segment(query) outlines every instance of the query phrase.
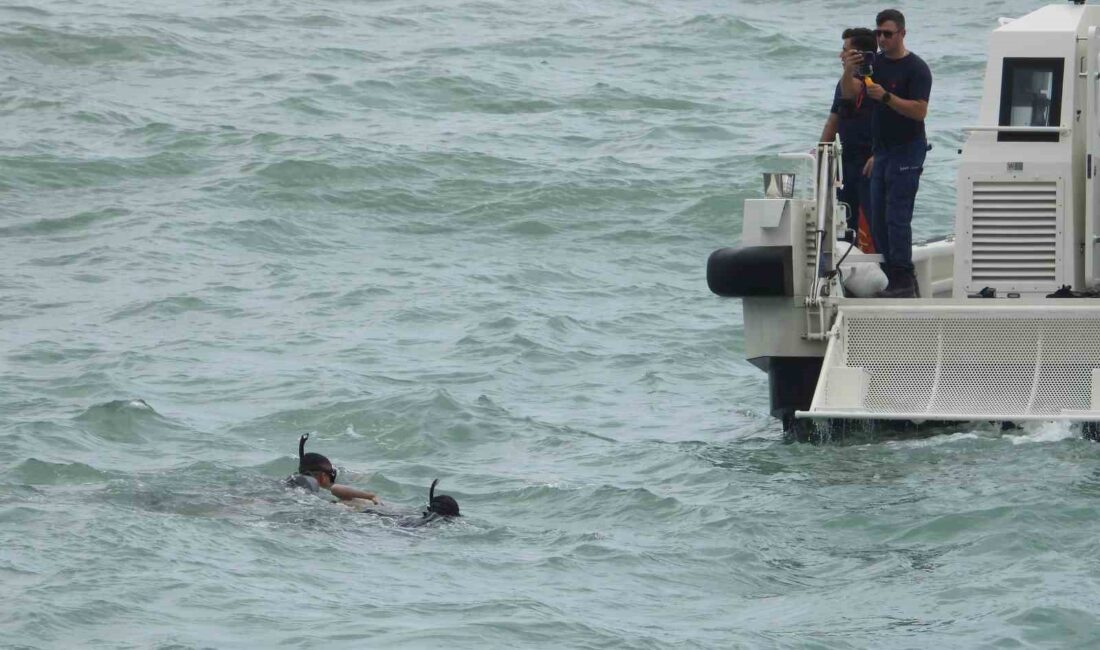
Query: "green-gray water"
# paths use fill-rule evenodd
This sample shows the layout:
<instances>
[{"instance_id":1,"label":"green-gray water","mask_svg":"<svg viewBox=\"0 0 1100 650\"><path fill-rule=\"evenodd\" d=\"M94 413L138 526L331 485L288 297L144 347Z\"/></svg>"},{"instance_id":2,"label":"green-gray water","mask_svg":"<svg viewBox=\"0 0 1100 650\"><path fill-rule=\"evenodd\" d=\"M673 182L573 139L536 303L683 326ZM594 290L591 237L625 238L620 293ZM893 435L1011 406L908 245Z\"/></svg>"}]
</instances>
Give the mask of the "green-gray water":
<instances>
[{"instance_id":1,"label":"green-gray water","mask_svg":"<svg viewBox=\"0 0 1100 650\"><path fill-rule=\"evenodd\" d=\"M1100 641L1097 553L1100 447L1051 424L1003 434L994 427L818 446L785 444L767 409L766 377L743 360L739 303L711 296L703 279L706 256L739 237L741 200L756 195L774 153L808 148L820 131L835 83L840 29L871 22L878 5L835 1L416 2L329 0L136 4L45 0L0 6L0 535L0 645L7 647L754 648L1095 647ZM918 201L917 235L941 235L952 228L959 128L975 122L988 33L1001 15L1021 15L1041 3L929 1L907 5L910 48L926 58L935 76L929 124L933 145ZM391 504L415 507L436 475L467 515L454 525L409 530L281 489L303 431L315 432L309 449L332 456L348 483L377 491Z\"/></svg>"}]
</instances>

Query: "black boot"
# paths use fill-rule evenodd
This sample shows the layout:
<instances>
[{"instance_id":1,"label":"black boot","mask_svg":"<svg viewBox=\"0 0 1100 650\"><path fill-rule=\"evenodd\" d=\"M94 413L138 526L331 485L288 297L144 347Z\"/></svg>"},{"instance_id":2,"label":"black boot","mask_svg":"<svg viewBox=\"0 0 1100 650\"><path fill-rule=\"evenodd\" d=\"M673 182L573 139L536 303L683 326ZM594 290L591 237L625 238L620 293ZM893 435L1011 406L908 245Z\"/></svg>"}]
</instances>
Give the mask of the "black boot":
<instances>
[{"instance_id":1,"label":"black boot","mask_svg":"<svg viewBox=\"0 0 1100 650\"><path fill-rule=\"evenodd\" d=\"M887 288L878 294L877 297L884 298L919 298L919 291L916 279L914 273L908 270L889 269L887 274L889 281Z\"/></svg>"}]
</instances>

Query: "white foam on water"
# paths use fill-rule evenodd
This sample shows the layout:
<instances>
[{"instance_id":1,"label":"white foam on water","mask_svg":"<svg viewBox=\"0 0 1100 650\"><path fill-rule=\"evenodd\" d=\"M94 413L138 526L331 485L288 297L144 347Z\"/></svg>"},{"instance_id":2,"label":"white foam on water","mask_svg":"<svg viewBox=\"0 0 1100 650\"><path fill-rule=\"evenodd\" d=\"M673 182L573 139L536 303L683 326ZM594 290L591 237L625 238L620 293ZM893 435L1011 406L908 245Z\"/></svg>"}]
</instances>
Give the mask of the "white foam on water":
<instances>
[{"instance_id":1,"label":"white foam on water","mask_svg":"<svg viewBox=\"0 0 1100 650\"><path fill-rule=\"evenodd\" d=\"M1075 432L1071 423L1062 421L1047 421L1045 422L1027 422L1022 428L1024 433L1007 436L1014 445L1036 443L1057 442L1078 437L1079 433Z\"/></svg>"},{"instance_id":2,"label":"white foam on water","mask_svg":"<svg viewBox=\"0 0 1100 650\"><path fill-rule=\"evenodd\" d=\"M923 448L954 444L961 441L978 439L987 437L972 431L938 435L928 438L916 440L894 441L887 444L902 448Z\"/></svg>"}]
</instances>

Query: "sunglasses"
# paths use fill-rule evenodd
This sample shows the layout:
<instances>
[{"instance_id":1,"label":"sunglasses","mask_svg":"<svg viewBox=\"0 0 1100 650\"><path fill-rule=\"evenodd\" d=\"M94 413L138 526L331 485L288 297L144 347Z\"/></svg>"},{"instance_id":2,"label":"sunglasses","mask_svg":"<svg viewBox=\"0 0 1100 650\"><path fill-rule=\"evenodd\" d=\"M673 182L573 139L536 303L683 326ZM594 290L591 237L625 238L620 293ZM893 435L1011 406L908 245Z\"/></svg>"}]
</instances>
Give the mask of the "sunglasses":
<instances>
[{"instance_id":1,"label":"sunglasses","mask_svg":"<svg viewBox=\"0 0 1100 650\"><path fill-rule=\"evenodd\" d=\"M891 38L899 32L893 30L889 30L875 29L874 34L878 37Z\"/></svg>"}]
</instances>

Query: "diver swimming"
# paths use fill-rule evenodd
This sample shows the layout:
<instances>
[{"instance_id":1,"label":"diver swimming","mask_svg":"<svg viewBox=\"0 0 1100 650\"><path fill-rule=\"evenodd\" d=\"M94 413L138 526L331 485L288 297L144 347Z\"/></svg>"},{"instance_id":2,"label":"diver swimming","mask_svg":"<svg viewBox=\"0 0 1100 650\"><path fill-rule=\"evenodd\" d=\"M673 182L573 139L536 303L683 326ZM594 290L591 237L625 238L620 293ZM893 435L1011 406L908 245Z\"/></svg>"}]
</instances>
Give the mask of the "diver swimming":
<instances>
[{"instance_id":1,"label":"diver swimming","mask_svg":"<svg viewBox=\"0 0 1100 650\"><path fill-rule=\"evenodd\" d=\"M328 458L318 453L305 453L304 449L310 434L306 433L300 437L298 450L299 458L298 472L287 479L286 483L287 487L299 487L313 493L318 493L321 489L325 489L342 501L349 501L361 499L380 505L381 501L375 493L359 490L348 486L336 484L337 472Z\"/></svg>"},{"instance_id":2,"label":"diver swimming","mask_svg":"<svg viewBox=\"0 0 1100 650\"><path fill-rule=\"evenodd\" d=\"M381 499L374 493L336 484L337 472L327 457L317 453L305 453L305 445L311 434L305 433L300 437L298 446L299 464L297 473L287 478L284 484L288 487L304 489L317 495L324 488L346 505L356 506L355 502L359 499L369 501L372 505L363 506L360 512L395 520L396 525L403 527L412 527L421 526L437 520L444 520L460 516L460 510L457 502L452 496L444 494L436 495L435 491L440 479L435 478L430 486L427 507L419 514L376 508L383 505Z\"/></svg>"},{"instance_id":3,"label":"diver swimming","mask_svg":"<svg viewBox=\"0 0 1100 650\"><path fill-rule=\"evenodd\" d=\"M444 494L436 495L434 490L441 479L435 478L430 487L427 507L418 515L394 510L365 507L361 512L374 515L387 520L391 520L397 527L419 527L439 521L448 521L455 517L461 516L457 502L453 497Z\"/></svg>"}]
</instances>

